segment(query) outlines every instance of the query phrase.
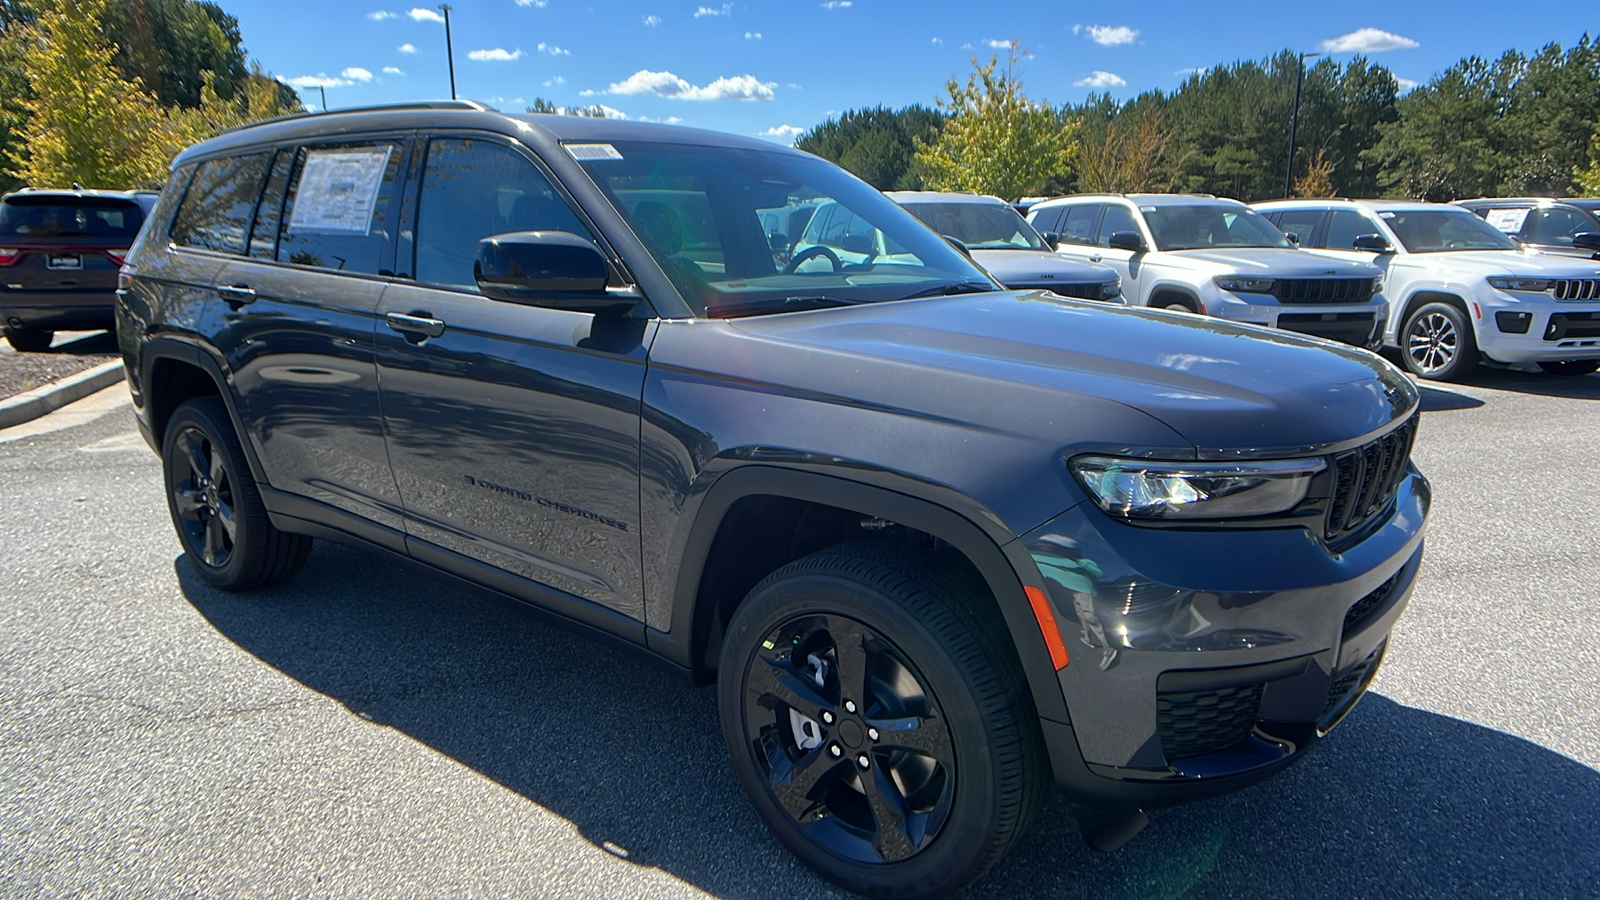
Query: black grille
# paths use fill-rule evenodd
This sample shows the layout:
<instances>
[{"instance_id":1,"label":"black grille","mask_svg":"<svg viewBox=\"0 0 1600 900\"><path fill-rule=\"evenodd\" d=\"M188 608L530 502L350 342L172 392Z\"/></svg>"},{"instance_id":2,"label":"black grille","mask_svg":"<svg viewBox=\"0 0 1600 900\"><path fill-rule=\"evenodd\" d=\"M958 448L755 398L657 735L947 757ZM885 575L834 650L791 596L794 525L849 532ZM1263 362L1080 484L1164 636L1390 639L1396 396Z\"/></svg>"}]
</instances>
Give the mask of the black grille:
<instances>
[{"instance_id":1,"label":"black grille","mask_svg":"<svg viewBox=\"0 0 1600 900\"><path fill-rule=\"evenodd\" d=\"M1016 286L1015 289L1038 290L1046 290L1065 297L1092 300L1098 300L1102 298L1102 285L1098 283L1081 284L1063 283L1044 283L1046 284L1023 285Z\"/></svg>"},{"instance_id":2,"label":"black grille","mask_svg":"<svg viewBox=\"0 0 1600 900\"><path fill-rule=\"evenodd\" d=\"M1600 313L1556 313L1551 316L1544 334L1544 341L1554 341L1573 338L1585 338L1600 337Z\"/></svg>"},{"instance_id":3,"label":"black grille","mask_svg":"<svg viewBox=\"0 0 1600 900\"><path fill-rule=\"evenodd\" d=\"M1248 736L1258 719L1263 692L1262 684L1200 691L1162 692L1158 694L1158 726L1164 754L1169 761L1203 755L1227 748Z\"/></svg>"},{"instance_id":4,"label":"black grille","mask_svg":"<svg viewBox=\"0 0 1600 900\"><path fill-rule=\"evenodd\" d=\"M1414 415L1401 426L1361 447L1336 455L1333 460L1333 493L1330 499L1325 529L1326 540L1336 541L1358 530L1382 511L1393 497L1403 476L1415 436L1418 416Z\"/></svg>"},{"instance_id":5,"label":"black grille","mask_svg":"<svg viewBox=\"0 0 1600 900\"><path fill-rule=\"evenodd\" d=\"M1349 634L1355 626L1362 624L1374 611L1384 605L1392 593L1400 578L1400 573L1397 573L1360 600L1347 611L1343 624L1343 634Z\"/></svg>"},{"instance_id":6,"label":"black grille","mask_svg":"<svg viewBox=\"0 0 1600 900\"><path fill-rule=\"evenodd\" d=\"M1282 303L1351 303L1367 301L1374 293L1372 279L1331 278L1327 279L1280 279L1275 282L1272 294Z\"/></svg>"},{"instance_id":7,"label":"black grille","mask_svg":"<svg viewBox=\"0 0 1600 900\"><path fill-rule=\"evenodd\" d=\"M1551 291L1555 299L1559 301L1575 301L1600 299L1600 279L1565 279L1553 281Z\"/></svg>"},{"instance_id":8,"label":"black grille","mask_svg":"<svg viewBox=\"0 0 1600 900\"><path fill-rule=\"evenodd\" d=\"M1386 644L1380 646L1364 660L1336 676L1330 688L1320 720L1325 723L1328 719L1348 707L1370 681L1383 655Z\"/></svg>"},{"instance_id":9,"label":"black grille","mask_svg":"<svg viewBox=\"0 0 1600 900\"><path fill-rule=\"evenodd\" d=\"M1363 347L1371 340L1375 329L1375 319L1372 313L1285 313L1278 316L1278 326L1286 330L1334 340Z\"/></svg>"}]
</instances>

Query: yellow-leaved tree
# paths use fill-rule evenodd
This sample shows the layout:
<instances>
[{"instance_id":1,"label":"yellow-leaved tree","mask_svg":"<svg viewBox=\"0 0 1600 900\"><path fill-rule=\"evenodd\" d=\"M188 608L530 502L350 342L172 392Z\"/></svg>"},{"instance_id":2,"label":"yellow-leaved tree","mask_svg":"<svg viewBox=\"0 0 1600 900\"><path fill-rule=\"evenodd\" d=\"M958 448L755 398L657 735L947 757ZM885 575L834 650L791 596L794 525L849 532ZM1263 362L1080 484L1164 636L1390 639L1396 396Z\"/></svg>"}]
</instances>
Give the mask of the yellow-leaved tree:
<instances>
[{"instance_id":1,"label":"yellow-leaved tree","mask_svg":"<svg viewBox=\"0 0 1600 900\"><path fill-rule=\"evenodd\" d=\"M1050 106L1028 100L1015 70L1023 54L1013 40L1003 71L995 55L985 64L972 57L973 70L963 86L953 77L946 85L948 95L938 105L949 117L935 141L917 141L916 161L930 190L962 190L995 195L1010 202L1040 192L1049 180L1066 173L1075 155L1078 124L1074 121L1064 122Z\"/></svg>"},{"instance_id":2,"label":"yellow-leaved tree","mask_svg":"<svg viewBox=\"0 0 1600 900\"><path fill-rule=\"evenodd\" d=\"M1590 161L1588 167L1575 171L1574 176L1583 197L1600 197L1600 131L1596 131L1591 139L1589 155Z\"/></svg>"},{"instance_id":3,"label":"yellow-leaved tree","mask_svg":"<svg viewBox=\"0 0 1600 900\"><path fill-rule=\"evenodd\" d=\"M20 37L22 69L34 95L23 103L28 113L23 132L26 158L7 160L9 169L28 186L61 189L77 183L87 188L126 189L157 186L164 180L168 161L188 137L138 81L123 78L109 62L117 48L105 36L101 21L107 0L74 0L53 5Z\"/></svg>"}]
</instances>

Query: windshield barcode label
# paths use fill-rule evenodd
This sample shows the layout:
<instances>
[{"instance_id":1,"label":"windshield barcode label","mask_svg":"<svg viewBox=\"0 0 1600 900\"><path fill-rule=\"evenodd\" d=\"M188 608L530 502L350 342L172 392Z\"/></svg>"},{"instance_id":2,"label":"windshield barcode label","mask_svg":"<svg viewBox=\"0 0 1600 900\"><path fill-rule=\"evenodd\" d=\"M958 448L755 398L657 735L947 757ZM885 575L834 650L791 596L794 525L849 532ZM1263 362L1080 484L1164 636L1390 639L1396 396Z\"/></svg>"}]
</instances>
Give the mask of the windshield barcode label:
<instances>
[{"instance_id":1,"label":"windshield barcode label","mask_svg":"<svg viewBox=\"0 0 1600 900\"><path fill-rule=\"evenodd\" d=\"M574 144L570 143L564 145L568 153L577 161L605 160L604 159L620 160L624 157L610 143L586 143Z\"/></svg>"}]
</instances>

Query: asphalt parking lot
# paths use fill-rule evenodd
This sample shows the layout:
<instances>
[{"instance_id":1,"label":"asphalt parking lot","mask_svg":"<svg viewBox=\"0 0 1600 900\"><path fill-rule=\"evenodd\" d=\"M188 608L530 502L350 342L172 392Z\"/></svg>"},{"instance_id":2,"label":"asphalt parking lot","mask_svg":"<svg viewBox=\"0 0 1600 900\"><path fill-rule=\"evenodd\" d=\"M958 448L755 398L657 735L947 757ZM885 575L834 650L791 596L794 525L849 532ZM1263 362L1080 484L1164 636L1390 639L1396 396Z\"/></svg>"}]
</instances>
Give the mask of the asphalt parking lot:
<instances>
[{"instance_id":1,"label":"asphalt parking lot","mask_svg":"<svg viewBox=\"0 0 1600 900\"><path fill-rule=\"evenodd\" d=\"M156 459L137 436L120 384L63 414L0 433L0 890L7 896L431 897L435 896L838 897L768 837L734 783L717 730L713 694L542 623L524 612L441 587L358 552L320 543L304 572L275 589L239 596L213 592L188 570L166 516ZM1024 845L971 894L982 898L1595 896L1600 887L1600 374L1576 379L1485 369L1470 385L1428 389L1416 460L1434 482L1436 503L1423 575L1373 691L1314 755L1276 779L1236 795L1154 815L1149 829L1118 853L1091 855L1056 802Z\"/></svg>"}]
</instances>

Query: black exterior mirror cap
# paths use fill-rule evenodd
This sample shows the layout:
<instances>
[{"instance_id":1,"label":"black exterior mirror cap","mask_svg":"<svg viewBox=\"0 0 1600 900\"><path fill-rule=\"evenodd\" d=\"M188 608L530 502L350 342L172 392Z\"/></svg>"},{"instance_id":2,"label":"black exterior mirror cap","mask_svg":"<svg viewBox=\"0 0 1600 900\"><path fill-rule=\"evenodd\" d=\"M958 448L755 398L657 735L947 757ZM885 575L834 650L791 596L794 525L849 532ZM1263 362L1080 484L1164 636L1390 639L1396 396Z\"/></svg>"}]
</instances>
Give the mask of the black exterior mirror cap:
<instances>
[{"instance_id":1,"label":"black exterior mirror cap","mask_svg":"<svg viewBox=\"0 0 1600 900\"><path fill-rule=\"evenodd\" d=\"M1359 235L1353 239L1353 249L1377 252L1389 252L1393 249L1390 244L1382 235L1375 233Z\"/></svg>"},{"instance_id":2,"label":"black exterior mirror cap","mask_svg":"<svg viewBox=\"0 0 1600 900\"><path fill-rule=\"evenodd\" d=\"M527 231L495 235L479 241L473 274L480 290L488 298L526 305L600 314L625 314L638 303L637 296L607 292L610 268L602 252L587 238L569 232L555 231Z\"/></svg>"},{"instance_id":3,"label":"black exterior mirror cap","mask_svg":"<svg viewBox=\"0 0 1600 900\"><path fill-rule=\"evenodd\" d=\"M1112 249L1141 252L1147 248L1141 235L1136 232L1128 231L1112 233L1108 240L1108 246Z\"/></svg>"},{"instance_id":4,"label":"black exterior mirror cap","mask_svg":"<svg viewBox=\"0 0 1600 900\"><path fill-rule=\"evenodd\" d=\"M1301 242L1301 236L1296 232L1285 232L1285 237L1294 245L1299 246Z\"/></svg>"},{"instance_id":5,"label":"black exterior mirror cap","mask_svg":"<svg viewBox=\"0 0 1600 900\"><path fill-rule=\"evenodd\" d=\"M1043 239L1052 250L1058 249L1061 241L1061 236L1058 232L1048 231L1042 234Z\"/></svg>"},{"instance_id":6,"label":"black exterior mirror cap","mask_svg":"<svg viewBox=\"0 0 1600 900\"><path fill-rule=\"evenodd\" d=\"M1573 247L1577 249L1593 250L1600 251L1600 232L1581 232L1573 236Z\"/></svg>"}]
</instances>

